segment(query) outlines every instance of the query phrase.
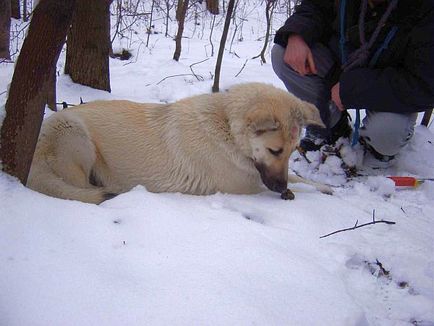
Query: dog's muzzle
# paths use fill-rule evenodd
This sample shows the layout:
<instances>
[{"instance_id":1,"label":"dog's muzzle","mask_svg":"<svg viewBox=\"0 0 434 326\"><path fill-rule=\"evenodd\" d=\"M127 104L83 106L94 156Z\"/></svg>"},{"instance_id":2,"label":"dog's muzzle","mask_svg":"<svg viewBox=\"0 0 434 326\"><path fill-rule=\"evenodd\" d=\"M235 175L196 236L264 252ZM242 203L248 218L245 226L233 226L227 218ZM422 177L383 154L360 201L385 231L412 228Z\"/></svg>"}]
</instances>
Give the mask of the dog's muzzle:
<instances>
[{"instance_id":1,"label":"dog's muzzle","mask_svg":"<svg viewBox=\"0 0 434 326\"><path fill-rule=\"evenodd\" d=\"M287 179L281 176L282 175L276 176L272 174L269 170L266 165L261 163L255 162L254 164L259 173L260 173L261 179L265 186L272 191L276 192L281 193L287 189Z\"/></svg>"}]
</instances>

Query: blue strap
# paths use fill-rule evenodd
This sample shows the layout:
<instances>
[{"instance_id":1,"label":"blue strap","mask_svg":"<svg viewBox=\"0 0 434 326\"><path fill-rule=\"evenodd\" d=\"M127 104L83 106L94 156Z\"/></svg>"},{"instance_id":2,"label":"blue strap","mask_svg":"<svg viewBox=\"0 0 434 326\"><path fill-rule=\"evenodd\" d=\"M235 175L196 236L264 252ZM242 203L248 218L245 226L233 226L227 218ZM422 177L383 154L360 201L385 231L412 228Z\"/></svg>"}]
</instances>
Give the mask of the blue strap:
<instances>
[{"instance_id":1,"label":"blue strap","mask_svg":"<svg viewBox=\"0 0 434 326\"><path fill-rule=\"evenodd\" d=\"M377 49L369 63L369 67L373 67L377 62L381 54L384 50L388 48L389 44L395 35L398 29L398 27L397 26L393 26L387 35L382 45Z\"/></svg>"},{"instance_id":2,"label":"blue strap","mask_svg":"<svg viewBox=\"0 0 434 326\"><path fill-rule=\"evenodd\" d=\"M352 137L352 141L351 146L353 147L358 143L359 137L360 119L360 109L356 109L356 118L354 124L354 131Z\"/></svg>"},{"instance_id":3,"label":"blue strap","mask_svg":"<svg viewBox=\"0 0 434 326\"><path fill-rule=\"evenodd\" d=\"M388 46L395 35L398 29L398 27L397 26L393 26L387 35L382 45L377 49L369 63L369 67L374 67L377 62L381 54L384 50L388 48ZM359 130L361 121L360 120L360 109L356 109L356 117L354 125L354 133L353 133L351 146L355 146L358 142L359 136Z\"/></svg>"}]
</instances>

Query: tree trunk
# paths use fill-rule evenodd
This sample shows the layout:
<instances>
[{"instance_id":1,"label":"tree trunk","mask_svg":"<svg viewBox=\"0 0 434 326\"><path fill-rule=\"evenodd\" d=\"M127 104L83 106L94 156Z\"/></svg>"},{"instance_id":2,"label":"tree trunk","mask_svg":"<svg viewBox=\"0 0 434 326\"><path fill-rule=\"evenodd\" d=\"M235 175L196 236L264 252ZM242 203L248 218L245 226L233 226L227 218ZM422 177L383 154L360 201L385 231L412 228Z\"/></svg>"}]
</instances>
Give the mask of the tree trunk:
<instances>
[{"instance_id":1,"label":"tree trunk","mask_svg":"<svg viewBox=\"0 0 434 326\"><path fill-rule=\"evenodd\" d=\"M170 12L170 4L169 0L166 0L165 3L166 7L165 22L165 37L168 37L169 26Z\"/></svg>"},{"instance_id":2,"label":"tree trunk","mask_svg":"<svg viewBox=\"0 0 434 326\"><path fill-rule=\"evenodd\" d=\"M176 20L179 21L180 21L182 16L183 16L182 14L184 1L182 0L178 0L177 4L176 13Z\"/></svg>"},{"instance_id":3,"label":"tree trunk","mask_svg":"<svg viewBox=\"0 0 434 326\"><path fill-rule=\"evenodd\" d=\"M11 18L10 20L11 14L11 4L9 0L0 0L0 59L10 59L10 30Z\"/></svg>"},{"instance_id":4,"label":"tree trunk","mask_svg":"<svg viewBox=\"0 0 434 326\"><path fill-rule=\"evenodd\" d=\"M11 6L11 17L17 19L21 19L20 9L20 5L19 0L10 0Z\"/></svg>"},{"instance_id":5,"label":"tree trunk","mask_svg":"<svg viewBox=\"0 0 434 326\"><path fill-rule=\"evenodd\" d=\"M46 93L46 103L49 108L53 111L57 111L56 100L57 95L56 88L57 81L56 72L56 66L54 66L49 74L47 82ZM57 63L58 57L55 60Z\"/></svg>"},{"instance_id":6,"label":"tree trunk","mask_svg":"<svg viewBox=\"0 0 434 326\"><path fill-rule=\"evenodd\" d=\"M150 36L152 32L153 18L153 13L155 4L155 0L152 0L150 16L149 21L149 26L147 32L146 48L147 46L148 48L149 44Z\"/></svg>"},{"instance_id":7,"label":"tree trunk","mask_svg":"<svg viewBox=\"0 0 434 326\"><path fill-rule=\"evenodd\" d=\"M175 41L176 42L176 46L173 58L174 60L179 61L181 50L182 37L184 28L184 24L187 10L189 4L189 0L179 0L178 5L177 11L178 29Z\"/></svg>"},{"instance_id":8,"label":"tree trunk","mask_svg":"<svg viewBox=\"0 0 434 326\"><path fill-rule=\"evenodd\" d=\"M111 92L110 84L109 69L110 37L110 14L109 9L111 0L88 1L86 0L76 0L76 8L73 15L72 24L68 33L65 70L65 74L69 74L72 80L76 83Z\"/></svg>"},{"instance_id":9,"label":"tree trunk","mask_svg":"<svg viewBox=\"0 0 434 326\"><path fill-rule=\"evenodd\" d=\"M219 92L219 84L221 67L223 56L225 46L227 38L230 23L233 12L235 1L236 0L229 0L225 20L224 27L220 43L218 55L216 64L214 82L212 87L212 91L215 92Z\"/></svg>"},{"instance_id":10,"label":"tree trunk","mask_svg":"<svg viewBox=\"0 0 434 326\"><path fill-rule=\"evenodd\" d=\"M423 125L427 127L428 127L430 119L431 119L431 114L432 116L433 109L430 109L426 111L425 112L423 116L423 118L421 122L421 125Z\"/></svg>"},{"instance_id":11,"label":"tree trunk","mask_svg":"<svg viewBox=\"0 0 434 326\"><path fill-rule=\"evenodd\" d=\"M206 0L206 3L207 9L210 13L214 15L218 15L219 13L219 5L218 7L219 1L217 0Z\"/></svg>"},{"instance_id":12,"label":"tree trunk","mask_svg":"<svg viewBox=\"0 0 434 326\"><path fill-rule=\"evenodd\" d=\"M27 0L23 0L23 21L26 22L28 21L27 4Z\"/></svg>"},{"instance_id":13,"label":"tree trunk","mask_svg":"<svg viewBox=\"0 0 434 326\"><path fill-rule=\"evenodd\" d=\"M266 33L262 50L261 50L260 54L252 58L253 59L257 59L255 58L261 57L261 61L262 63L266 63L265 55L266 49L267 48L270 36L271 26L271 21L274 10L276 4L276 0L267 0L266 5L265 11L266 17L266 22L267 26L266 29Z\"/></svg>"},{"instance_id":14,"label":"tree trunk","mask_svg":"<svg viewBox=\"0 0 434 326\"><path fill-rule=\"evenodd\" d=\"M215 24L215 20L216 16L214 15L212 19L211 29L210 30L209 39L211 47L211 57L215 56L214 55L214 44L212 40L212 36L214 29Z\"/></svg>"},{"instance_id":15,"label":"tree trunk","mask_svg":"<svg viewBox=\"0 0 434 326\"><path fill-rule=\"evenodd\" d=\"M28 34L24 42L16 64L5 108L6 114L1 131L0 143L1 147L0 158L3 163L3 170L12 175L18 177L22 183L26 184L43 117L45 105L47 101L47 90L50 73L55 69L56 61L63 46L74 8L75 0L40 0L35 10L29 27Z\"/></svg>"}]
</instances>

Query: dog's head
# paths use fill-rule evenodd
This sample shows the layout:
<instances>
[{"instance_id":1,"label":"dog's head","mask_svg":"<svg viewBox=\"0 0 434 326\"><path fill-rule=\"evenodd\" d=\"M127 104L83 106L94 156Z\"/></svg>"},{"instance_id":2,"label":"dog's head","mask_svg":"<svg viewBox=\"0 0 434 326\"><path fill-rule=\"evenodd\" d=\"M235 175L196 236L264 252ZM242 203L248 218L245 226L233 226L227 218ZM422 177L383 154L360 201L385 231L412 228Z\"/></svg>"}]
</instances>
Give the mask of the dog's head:
<instances>
[{"instance_id":1,"label":"dog's head","mask_svg":"<svg viewBox=\"0 0 434 326\"><path fill-rule=\"evenodd\" d=\"M284 97L271 97L267 96L255 103L253 108L246 115L247 130L250 149L250 154L255 166L258 171L263 182L270 190L277 192L281 192L287 189L288 175L288 165L289 157L299 144L301 130L303 126L311 124L324 126L319 114L318 110L314 105L300 100L289 94L284 94Z\"/></svg>"}]
</instances>

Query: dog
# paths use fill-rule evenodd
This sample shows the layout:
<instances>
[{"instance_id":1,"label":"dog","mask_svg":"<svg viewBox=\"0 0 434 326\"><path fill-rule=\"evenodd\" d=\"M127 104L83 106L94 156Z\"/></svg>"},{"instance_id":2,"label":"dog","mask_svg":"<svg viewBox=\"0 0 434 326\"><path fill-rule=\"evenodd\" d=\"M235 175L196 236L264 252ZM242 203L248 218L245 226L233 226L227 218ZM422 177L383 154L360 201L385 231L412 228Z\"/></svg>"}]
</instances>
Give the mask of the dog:
<instances>
[{"instance_id":1,"label":"dog","mask_svg":"<svg viewBox=\"0 0 434 326\"><path fill-rule=\"evenodd\" d=\"M297 98L285 91L264 83L247 83L232 87L226 92L194 96L169 104L146 104L120 100L106 101L97 101L66 109L52 115L43 123L29 174L28 187L50 196L97 204L129 190L137 185L144 185L149 192L177 192L196 195L207 195L219 192L235 194L254 194L265 190L264 185L273 192L284 192L289 182L303 182L314 186L323 193L331 194L330 187L309 181L294 175L288 175L288 159L298 144L302 127L309 124L324 126L316 107Z\"/></svg>"}]
</instances>

